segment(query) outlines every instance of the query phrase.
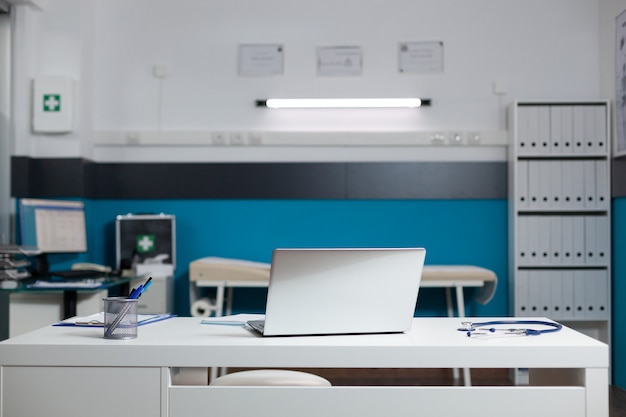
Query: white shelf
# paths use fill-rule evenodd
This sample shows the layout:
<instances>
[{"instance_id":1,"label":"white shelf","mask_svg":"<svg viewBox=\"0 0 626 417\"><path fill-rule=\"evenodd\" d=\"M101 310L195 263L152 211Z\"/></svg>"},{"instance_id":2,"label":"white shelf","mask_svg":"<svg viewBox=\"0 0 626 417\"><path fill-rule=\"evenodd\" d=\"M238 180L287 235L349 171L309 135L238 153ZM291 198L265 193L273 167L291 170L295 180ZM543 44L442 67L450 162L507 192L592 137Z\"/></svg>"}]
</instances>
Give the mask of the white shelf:
<instances>
[{"instance_id":1,"label":"white shelf","mask_svg":"<svg viewBox=\"0 0 626 417\"><path fill-rule=\"evenodd\" d=\"M510 303L512 315L521 316L543 315L569 324L592 336L609 343L611 310L611 275L610 150L608 133L609 119L609 105L606 101L595 102L516 102L511 105L510 116L511 121L509 155L509 199Z\"/></svg>"}]
</instances>

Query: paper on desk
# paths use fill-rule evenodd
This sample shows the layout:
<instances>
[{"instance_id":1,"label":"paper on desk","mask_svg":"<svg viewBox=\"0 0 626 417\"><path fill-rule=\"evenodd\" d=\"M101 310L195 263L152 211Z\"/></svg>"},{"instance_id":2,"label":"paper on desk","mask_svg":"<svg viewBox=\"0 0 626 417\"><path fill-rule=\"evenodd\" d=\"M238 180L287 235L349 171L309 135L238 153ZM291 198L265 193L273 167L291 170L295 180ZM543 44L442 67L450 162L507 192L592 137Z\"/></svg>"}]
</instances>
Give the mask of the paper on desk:
<instances>
[{"instance_id":1,"label":"paper on desk","mask_svg":"<svg viewBox=\"0 0 626 417\"><path fill-rule=\"evenodd\" d=\"M102 286L103 282L93 281L45 281L39 280L27 286L29 288L97 288Z\"/></svg>"},{"instance_id":2,"label":"paper on desk","mask_svg":"<svg viewBox=\"0 0 626 417\"><path fill-rule=\"evenodd\" d=\"M257 320L265 318L263 315L255 314L236 314L227 316L206 318L201 321L201 324L216 325L244 326L248 321L253 320Z\"/></svg>"},{"instance_id":3,"label":"paper on desk","mask_svg":"<svg viewBox=\"0 0 626 417\"><path fill-rule=\"evenodd\" d=\"M81 317L74 317L54 324L54 326L64 326L87 327L103 327L104 323L104 313L100 312L89 316ZM165 314L157 314L149 315L139 314L137 317L139 326L164 320L176 316L176 315L167 313Z\"/></svg>"}]
</instances>

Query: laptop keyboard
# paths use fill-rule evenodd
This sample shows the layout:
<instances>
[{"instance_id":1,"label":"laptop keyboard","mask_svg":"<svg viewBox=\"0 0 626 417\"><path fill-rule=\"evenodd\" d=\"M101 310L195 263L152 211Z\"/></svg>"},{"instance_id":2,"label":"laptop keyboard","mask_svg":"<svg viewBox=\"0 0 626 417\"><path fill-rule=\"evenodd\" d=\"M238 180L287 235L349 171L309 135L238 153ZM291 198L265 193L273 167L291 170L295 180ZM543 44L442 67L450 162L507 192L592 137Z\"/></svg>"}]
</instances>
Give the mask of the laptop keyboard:
<instances>
[{"instance_id":1,"label":"laptop keyboard","mask_svg":"<svg viewBox=\"0 0 626 417\"><path fill-rule=\"evenodd\" d=\"M264 328L265 320L251 320L246 323L250 326L250 327L259 332L262 334L264 332Z\"/></svg>"}]
</instances>

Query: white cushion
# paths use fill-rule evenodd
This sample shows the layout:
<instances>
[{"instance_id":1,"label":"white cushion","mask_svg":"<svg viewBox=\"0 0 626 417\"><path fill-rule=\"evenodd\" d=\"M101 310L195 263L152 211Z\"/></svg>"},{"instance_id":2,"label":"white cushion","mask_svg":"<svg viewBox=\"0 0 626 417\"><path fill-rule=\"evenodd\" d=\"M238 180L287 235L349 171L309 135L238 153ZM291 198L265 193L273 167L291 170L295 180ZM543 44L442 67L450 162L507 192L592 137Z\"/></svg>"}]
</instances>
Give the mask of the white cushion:
<instances>
[{"instance_id":1,"label":"white cushion","mask_svg":"<svg viewBox=\"0 0 626 417\"><path fill-rule=\"evenodd\" d=\"M314 374L299 371L283 370L252 370L248 371L242 371L229 374L217 378L209 385L216 386L331 386L331 383L326 379Z\"/></svg>"}]
</instances>

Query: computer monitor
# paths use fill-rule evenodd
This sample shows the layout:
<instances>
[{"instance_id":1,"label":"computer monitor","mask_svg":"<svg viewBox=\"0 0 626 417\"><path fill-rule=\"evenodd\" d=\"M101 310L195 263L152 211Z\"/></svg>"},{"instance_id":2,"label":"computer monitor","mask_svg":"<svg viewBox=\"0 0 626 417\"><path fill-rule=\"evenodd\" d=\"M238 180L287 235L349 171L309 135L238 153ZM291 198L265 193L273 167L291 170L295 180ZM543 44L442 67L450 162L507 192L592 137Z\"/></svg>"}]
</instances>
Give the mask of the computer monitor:
<instances>
[{"instance_id":1,"label":"computer monitor","mask_svg":"<svg viewBox=\"0 0 626 417\"><path fill-rule=\"evenodd\" d=\"M74 201L39 199L32 199L28 198L19 200L19 227L22 245L35 247L41 252L36 269L37 274L44 274L48 272L47 254L54 253L82 253L87 252L86 225L84 203L80 201Z\"/></svg>"}]
</instances>

